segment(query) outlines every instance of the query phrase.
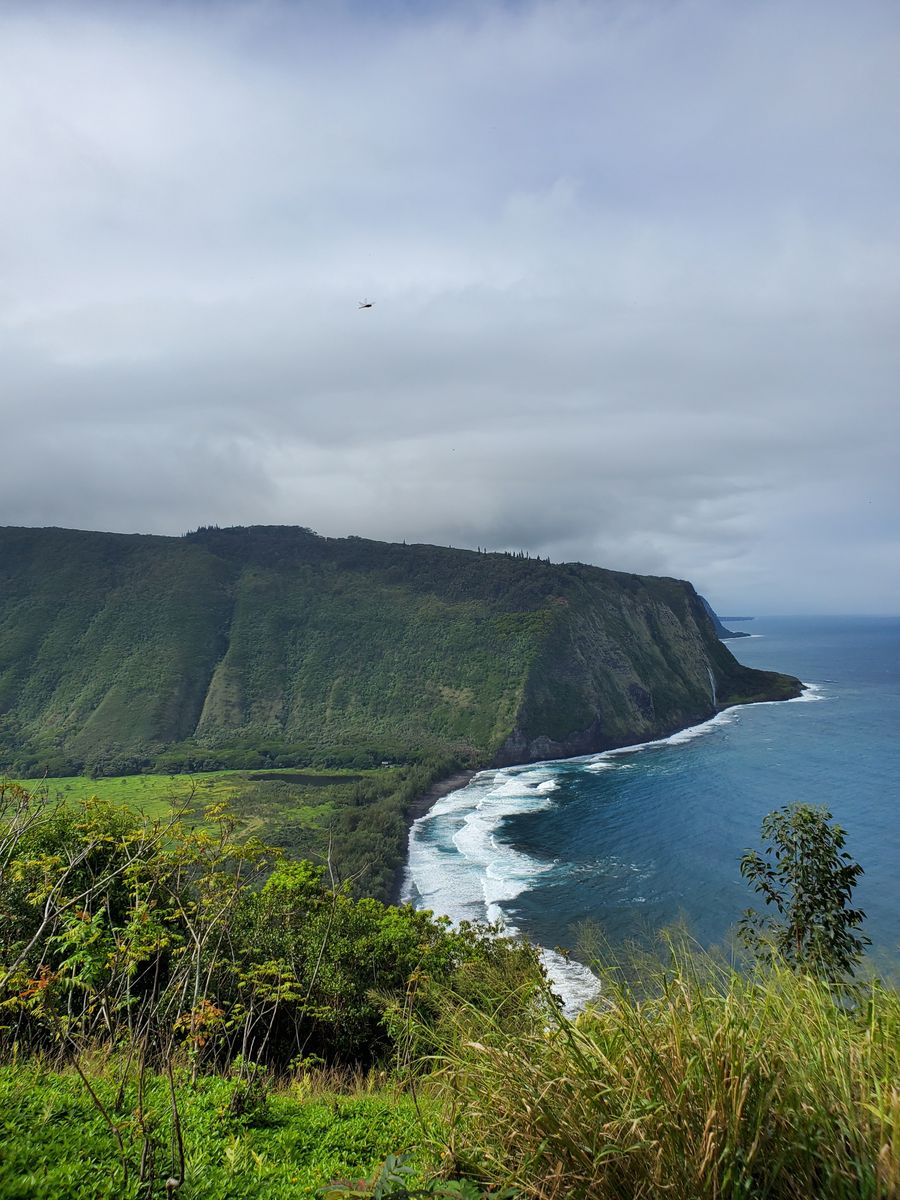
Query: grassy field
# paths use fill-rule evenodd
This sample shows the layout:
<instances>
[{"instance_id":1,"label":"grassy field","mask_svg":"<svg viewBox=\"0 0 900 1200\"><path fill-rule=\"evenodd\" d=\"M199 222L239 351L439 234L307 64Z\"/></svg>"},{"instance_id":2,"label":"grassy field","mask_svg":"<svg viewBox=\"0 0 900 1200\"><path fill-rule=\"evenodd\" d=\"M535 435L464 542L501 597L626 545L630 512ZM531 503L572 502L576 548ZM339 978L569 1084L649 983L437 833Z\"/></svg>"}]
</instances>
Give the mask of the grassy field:
<instances>
[{"instance_id":1,"label":"grassy field","mask_svg":"<svg viewBox=\"0 0 900 1200\"><path fill-rule=\"evenodd\" d=\"M233 802L246 788L246 773L235 771L222 771L178 775L158 774L134 775L118 778L93 779L82 776L67 776L48 778L39 781L22 779L12 781L30 790L38 788L52 800L79 801L96 795L111 802L124 804L153 818L166 818L175 809L190 803L194 808L222 801Z\"/></svg>"},{"instance_id":2,"label":"grassy field","mask_svg":"<svg viewBox=\"0 0 900 1200\"><path fill-rule=\"evenodd\" d=\"M152 818L163 818L186 806L199 813L208 805L225 802L233 807L242 819L255 825L265 818L276 794L279 802L287 801L290 818L306 826L318 826L349 797L354 785L364 778L384 778L386 770L366 771L304 769L300 770L255 771L232 770L173 774L145 774L96 779L79 776L52 777L39 780L13 780L28 789L45 791L49 799L78 801L94 796L130 807Z\"/></svg>"},{"instance_id":3,"label":"grassy field","mask_svg":"<svg viewBox=\"0 0 900 1200\"><path fill-rule=\"evenodd\" d=\"M427 763L364 769L327 768L228 770L178 774L136 774L93 779L81 775L11 780L53 802L78 803L92 796L142 812L150 819L167 820L177 809L187 809L193 822L202 822L205 807L224 802L233 810L241 837L254 836L292 857L323 863L329 855L337 879L351 880L354 893L387 901L393 897L406 851L408 807L436 780L460 768L457 760L437 760Z\"/></svg>"},{"instance_id":4,"label":"grassy field","mask_svg":"<svg viewBox=\"0 0 900 1200\"><path fill-rule=\"evenodd\" d=\"M236 816L242 836L255 836L292 856L324 861L331 843L333 860L339 869L345 856L352 853L352 861L342 873L345 877L357 873L366 854L382 869L388 853L402 853L402 846L360 845L364 831L355 824L361 804L380 801L399 811L404 802L408 768L381 768L364 770L317 769L250 771L231 770L185 774L145 774L96 779L78 776L12 781L53 801L77 803L93 796L137 810L151 819L165 820L181 809L195 821L203 821L203 810L211 804L228 803Z\"/></svg>"}]
</instances>

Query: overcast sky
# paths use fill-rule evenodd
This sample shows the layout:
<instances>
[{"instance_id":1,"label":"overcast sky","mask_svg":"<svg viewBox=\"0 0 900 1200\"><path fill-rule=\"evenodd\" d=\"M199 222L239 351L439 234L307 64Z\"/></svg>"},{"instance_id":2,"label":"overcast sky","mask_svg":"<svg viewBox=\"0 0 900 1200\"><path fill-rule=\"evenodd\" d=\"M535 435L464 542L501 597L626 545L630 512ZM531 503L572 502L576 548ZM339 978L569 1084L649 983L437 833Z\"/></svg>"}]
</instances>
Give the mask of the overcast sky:
<instances>
[{"instance_id":1,"label":"overcast sky","mask_svg":"<svg viewBox=\"0 0 900 1200\"><path fill-rule=\"evenodd\" d=\"M622 569L690 578L721 612L900 612L900 9L895 0L674 0L514 3L78 2L4 1L0 10L0 523L178 534L199 524L301 523L326 534L516 549Z\"/></svg>"}]
</instances>

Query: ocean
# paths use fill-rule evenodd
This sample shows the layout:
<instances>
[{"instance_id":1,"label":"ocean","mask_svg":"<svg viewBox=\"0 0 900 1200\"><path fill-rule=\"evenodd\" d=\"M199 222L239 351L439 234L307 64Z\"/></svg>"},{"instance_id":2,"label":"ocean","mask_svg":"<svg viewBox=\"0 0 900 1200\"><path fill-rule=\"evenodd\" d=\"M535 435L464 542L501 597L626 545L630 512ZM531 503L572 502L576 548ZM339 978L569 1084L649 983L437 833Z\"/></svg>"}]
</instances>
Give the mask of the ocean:
<instances>
[{"instance_id":1,"label":"ocean","mask_svg":"<svg viewBox=\"0 0 900 1200\"><path fill-rule=\"evenodd\" d=\"M681 921L702 945L730 946L738 920L755 897L738 872L742 851L761 845L760 822L767 811L795 801L825 805L847 832L847 851L865 868L853 899L867 914L864 932L873 940L869 955L875 968L896 976L900 957L900 618L758 618L740 627L753 635L727 643L743 664L791 673L810 685L801 700L730 708L707 722L661 741L591 756L481 772L466 787L443 798L412 827L403 899L456 920L496 921L547 948L545 963L569 1010L579 1007L595 990L594 978L576 960L587 923L614 947L629 940L650 941L659 929Z\"/></svg>"}]
</instances>

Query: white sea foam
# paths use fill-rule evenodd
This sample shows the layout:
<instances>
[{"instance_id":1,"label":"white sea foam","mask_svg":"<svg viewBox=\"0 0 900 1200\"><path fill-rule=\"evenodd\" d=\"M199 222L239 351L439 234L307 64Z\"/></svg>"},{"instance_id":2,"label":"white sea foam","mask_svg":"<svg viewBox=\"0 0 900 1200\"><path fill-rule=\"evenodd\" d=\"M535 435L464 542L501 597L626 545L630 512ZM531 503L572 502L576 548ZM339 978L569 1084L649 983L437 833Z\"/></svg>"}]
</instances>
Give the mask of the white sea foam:
<instances>
[{"instance_id":1,"label":"white sea foam","mask_svg":"<svg viewBox=\"0 0 900 1200\"><path fill-rule=\"evenodd\" d=\"M825 691L819 684L811 683L802 683L803 691L799 696L786 700L762 701L754 702L752 706L754 708L776 705L814 702L834 699L834 697L827 695Z\"/></svg>"},{"instance_id":2,"label":"white sea foam","mask_svg":"<svg viewBox=\"0 0 900 1200\"><path fill-rule=\"evenodd\" d=\"M438 800L412 827L402 899L458 922L465 920L499 922L510 935L519 932L510 924L506 905L536 886L542 876L566 871L567 865L530 856L506 844L497 834L506 818L555 806L559 773L580 768L593 773L634 768L634 764L620 760L653 748L681 746L723 728L739 718L740 705L718 713L709 720L666 737L581 758L480 772L464 787ZM587 968L550 949L541 951L545 968L568 1013L576 1012L598 995L599 982ZM821 687L807 684L799 701L824 699ZM641 903L645 900L629 889L628 903ZM618 864L624 869L639 870L634 864Z\"/></svg>"},{"instance_id":3,"label":"white sea foam","mask_svg":"<svg viewBox=\"0 0 900 1200\"><path fill-rule=\"evenodd\" d=\"M798 697L793 698L789 703L819 701L827 699L823 688L819 684L811 683L805 683L803 693Z\"/></svg>"},{"instance_id":4,"label":"white sea foam","mask_svg":"<svg viewBox=\"0 0 900 1200\"><path fill-rule=\"evenodd\" d=\"M574 760L583 762L585 771L596 772L612 769L625 769L632 765L613 761L624 756L631 756L648 749L686 744L700 737L706 736L735 721L739 713L739 706L725 709L706 721L676 732L668 737L616 748L601 752L590 759Z\"/></svg>"},{"instance_id":5,"label":"white sea foam","mask_svg":"<svg viewBox=\"0 0 900 1200\"><path fill-rule=\"evenodd\" d=\"M552 794L558 787L551 768L524 768L480 772L466 787L441 799L412 826L403 898L452 919L497 920L503 916L502 905L533 887L539 876L552 869L553 862L541 862L510 847L495 836L506 817L548 808L554 804Z\"/></svg>"},{"instance_id":6,"label":"white sea foam","mask_svg":"<svg viewBox=\"0 0 900 1200\"><path fill-rule=\"evenodd\" d=\"M601 992L601 981L585 966L575 960L565 957L556 950L542 948L540 956L545 971L553 989L562 1001L564 1014L569 1017L573 1017L598 998Z\"/></svg>"},{"instance_id":7,"label":"white sea foam","mask_svg":"<svg viewBox=\"0 0 900 1200\"><path fill-rule=\"evenodd\" d=\"M465 919L498 922L511 937L520 932L509 923L505 905L536 885L539 877L561 866L553 861L542 862L503 843L495 834L506 817L552 807L559 785L552 765L480 772L467 786L439 800L412 828L403 899L457 922ZM568 1015L573 1015L597 997L601 984L588 968L553 949L540 949L543 966Z\"/></svg>"}]
</instances>

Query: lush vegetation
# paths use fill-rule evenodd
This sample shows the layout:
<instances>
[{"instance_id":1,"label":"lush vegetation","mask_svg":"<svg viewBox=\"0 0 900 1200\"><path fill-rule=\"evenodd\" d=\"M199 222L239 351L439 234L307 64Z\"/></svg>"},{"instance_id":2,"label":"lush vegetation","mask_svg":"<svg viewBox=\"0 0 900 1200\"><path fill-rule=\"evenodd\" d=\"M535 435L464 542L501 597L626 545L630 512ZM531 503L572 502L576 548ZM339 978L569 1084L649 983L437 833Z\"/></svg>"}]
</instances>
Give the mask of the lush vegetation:
<instances>
[{"instance_id":1,"label":"lush vegetation","mask_svg":"<svg viewBox=\"0 0 900 1200\"><path fill-rule=\"evenodd\" d=\"M83 1053L78 1063L97 1099L72 1067L52 1069L31 1058L0 1070L0 1196L49 1200L165 1195L165 1180L182 1178L173 1121L177 1113L184 1152L182 1197L312 1197L331 1180L376 1179L380 1163L392 1153L408 1153L416 1175L383 1195L418 1194L428 1180L466 1178L473 1197L506 1187L522 1198L690 1200L748 1197L890 1200L900 1192L900 1001L896 992L873 982L850 1009L837 1003L827 986L810 976L775 967L749 977L681 950L665 966L643 964L641 991L624 985L613 968L604 975L607 1003L573 1022L524 1021L502 1002L523 986L497 971L493 1006L443 987L444 1019L423 1031L416 1089L375 1074L355 1081L294 1068L278 1082L262 1080L251 1104L237 1075L201 1075L193 1082L185 1065L163 1076ZM140 1177L147 1130L152 1132L156 1186L152 1191Z\"/></svg>"},{"instance_id":2,"label":"lush vegetation","mask_svg":"<svg viewBox=\"0 0 900 1200\"><path fill-rule=\"evenodd\" d=\"M329 769L200 772L188 774L143 774L95 780L77 776L12 781L52 804L78 805L99 794L106 803L124 805L141 815L165 821L177 812L195 824L205 822L205 813L216 804L227 804L239 837L253 836L293 857L328 865L337 880L348 883L354 895L367 895L387 901L396 895L406 846L408 812L433 781L451 773L459 764L451 759L437 759L417 764L353 770Z\"/></svg>"},{"instance_id":3,"label":"lush vegetation","mask_svg":"<svg viewBox=\"0 0 900 1200\"><path fill-rule=\"evenodd\" d=\"M9 784L0 792L0 1196L45 1198L379 1196L533 1197L537 1200L673 1197L677 1200L807 1196L889 1200L900 1190L900 996L877 981L848 983L817 955L782 958L768 941L756 965L740 970L675 940L662 955L627 963L599 953L592 964L604 981L600 1003L573 1022L561 1016L532 948L484 930L451 928L427 914L354 897L318 867L243 836L225 804L155 819L98 800L49 799ZM819 813L825 834L810 842L812 857L827 867L842 835ZM816 930L831 896L827 889L801 914L804 930ZM807 813L786 813L804 828Z\"/></svg>"},{"instance_id":4,"label":"lush vegetation","mask_svg":"<svg viewBox=\"0 0 900 1200\"><path fill-rule=\"evenodd\" d=\"M433 1107L382 1087L380 1094L300 1104L323 1069L335 1070L338 1083L375 1069L409 1075L410 1022L435 1024L442 992L452 985L474 994L465 972L501 960L510 973L538 980L533 950L471 930L454 931L425 913L353 897L319 866L285 859L277 849L237 834L233 816L223 803L208 807L198 822L190 810L157 820L96 799L53 801L11 783L0 789L0 1051L17 1066L0 1079L0 1119L14 1148L0 1167L0 1195L152 1196L185 1186L187 1195L296 1195L341 1173L370 1171L392 1149L412 1141L410 1127ZM273 1094L273 1078L289 1083Z\"/></svg>"},{"instance_id":5,"label":"lush vegetation","mask_svg":"<svg viewBox=\"0 0 900 1200\"><path fill-rule=\"evenodd\" d=\"M509 555L321 537L301 528L200 529L182 539L18 528L0 530L0 768L15 776L89 774L112 777L146 771L376 767L384 760L405 763L448 757L480 764L599 749L662 734L713 714L709 671L713 671L720 703L796 695L797 681L740 667L718 639L702 604L689 584Z\"/></svg>"},{"instance_id":6,"label":"lush vegetation","mask_svg":"<svg viewBox=\"0 0 900 1200\"><path fill-rule=\"evenodd\" d=\"M94 1098L75 1070L49 1070L34 1059L0 1068L0 1197L18 1200L128 1200L166 1194L165 1180L182 1181L174 1194L199 1200L294 1200L313 1196L333 1179L371 1175L397 1147L412 1145L420 1136L420 1117L412 1098L375 1081L335 1079L336 1086L313 1075L297 1073L280 1087L267 1086L254 1107L237 1112L234 1102L238 1084L224 1075L203 1075L191 1083L182 1070L174 1070L172 1079L154 1072L123 1074L123 1063L87 1056L79 1064L89 1079ZM154 1162L140 1162L151 1129ZM172 1127L177 1117L182 1149ZM109 1122L123 1142L121 1150Z\"/></svg>"},{"instance_id":7,"label":"lush vegetation","mask_svg":"<svg viewBox=\"0 0 900 1200\"><path fill-rule=\"evenodd\" d=\"M236 1059L268 1067L306 1060L372 1064L392 1048L388 997L403 994L414 971L445 981L468 959L493 955L501 944L469 932L454 932L411 908L387 907L368 897L356 900L318 865L288 860L253 838L236 838L234 817L223 804L207 809L202 824L181 813L161 822L94 799L81 804L50 805L13 784L0 791L5 820L0 823L0 941L4 954L0 990L5 1031L21 1053L36 1053L96 1039L143 1041L149 1059L167 1061L179 1047L190 1061L193 1076L207 1069L231 1068Z\"/></svg>"}]
</instances>

